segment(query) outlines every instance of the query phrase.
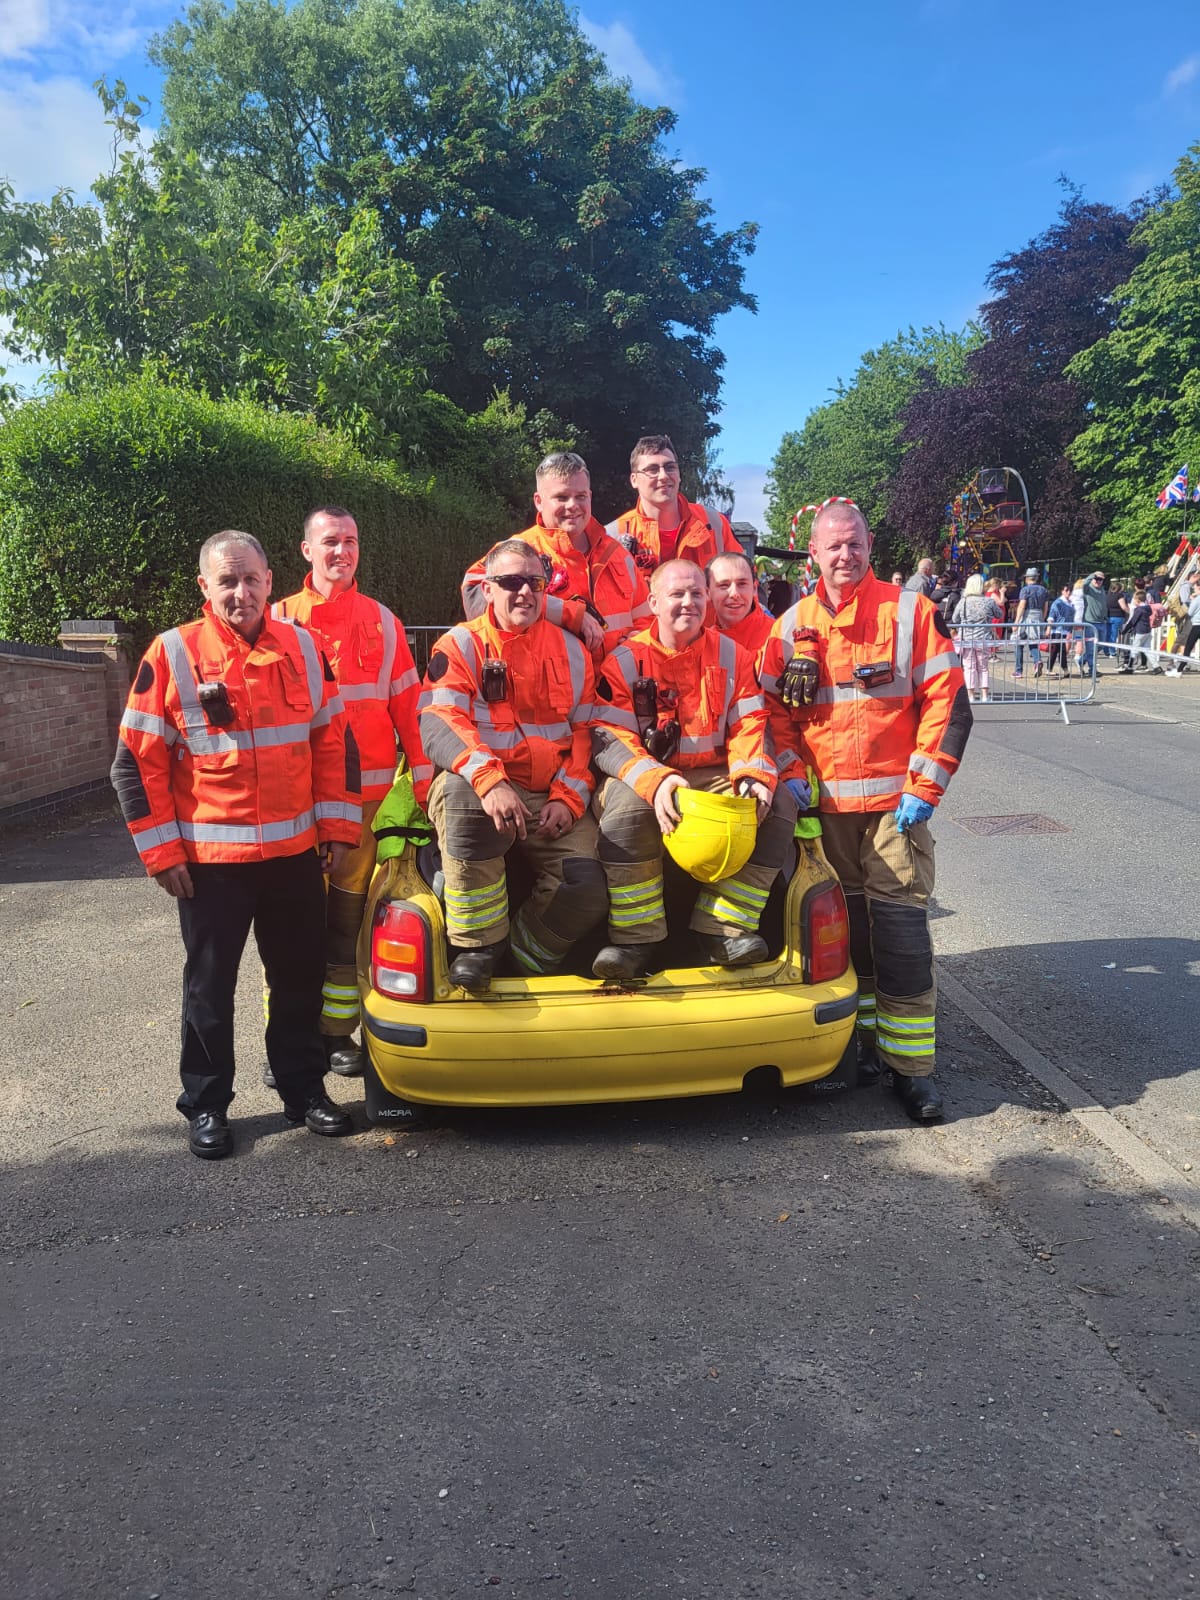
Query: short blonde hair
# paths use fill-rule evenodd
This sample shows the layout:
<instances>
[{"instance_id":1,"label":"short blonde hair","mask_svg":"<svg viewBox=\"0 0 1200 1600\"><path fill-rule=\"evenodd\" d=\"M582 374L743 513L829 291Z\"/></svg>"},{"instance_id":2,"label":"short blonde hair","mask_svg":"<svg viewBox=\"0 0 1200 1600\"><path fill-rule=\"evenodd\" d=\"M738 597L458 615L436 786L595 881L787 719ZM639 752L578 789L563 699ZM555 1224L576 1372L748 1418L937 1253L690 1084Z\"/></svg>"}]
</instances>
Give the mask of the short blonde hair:
<instances>
[{"instance_id":1,"label":"short blonde hair","mask_svg":"<svg viewBox=\"0 0 1200 1600\"><path fill-rule=\"evenodd\" d=\"M964 597L983 595L983 579L981 574L976 573L969 576L966 581L963 590Z\"/></svg>"}]
</instances>

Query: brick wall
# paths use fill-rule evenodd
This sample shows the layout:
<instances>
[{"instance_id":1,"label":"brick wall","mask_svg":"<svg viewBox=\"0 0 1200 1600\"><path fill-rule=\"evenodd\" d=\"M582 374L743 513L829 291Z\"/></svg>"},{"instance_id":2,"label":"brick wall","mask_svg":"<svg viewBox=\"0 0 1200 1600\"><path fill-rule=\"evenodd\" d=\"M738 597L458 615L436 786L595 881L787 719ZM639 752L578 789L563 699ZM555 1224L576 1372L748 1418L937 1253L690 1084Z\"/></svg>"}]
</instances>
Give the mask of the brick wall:
<instances>
[{"instance_id":1,"label":"brick wall","mask_svg":"<svg viewBox=\"0 0 1200 1600\"><path fill-rule=\"evenodd\" d=\"M102 624L73 624L71 644L84 643L87 651L52 649L0 641L0 822L55 808L80 796L106 789L115 746L117 726L128 688L129 669L123 652L111 633L101 634Z\"/></svg>"}]
</instances>

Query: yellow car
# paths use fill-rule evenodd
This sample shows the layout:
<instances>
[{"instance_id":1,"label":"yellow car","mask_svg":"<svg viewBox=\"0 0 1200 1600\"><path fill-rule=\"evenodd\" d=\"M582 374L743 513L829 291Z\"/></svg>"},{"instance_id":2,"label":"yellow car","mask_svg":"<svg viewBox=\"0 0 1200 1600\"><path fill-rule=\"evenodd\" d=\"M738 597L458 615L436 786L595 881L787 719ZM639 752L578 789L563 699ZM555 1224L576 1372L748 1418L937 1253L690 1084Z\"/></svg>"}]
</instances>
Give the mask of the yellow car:
<instances>
[{"instance_id":1,"label":"yellow car","mask_svg":"<svg viewBox=\"0 0 1200 1600\"><path fill-rule=\"evenodd\" d=\"M435 890L437 851L410 845L376 872L359 947L359 984L364 1024L366 1110L372 1125L395 1125L420 1119L422 1108L552 1106L739 1092L749 1074L771 1068L782 1087L811 1083L837 1072L848 1086L856 1081L854 1035L858 984L850 963L848 918L843 894L816 842L797 840L797 864L789 882L777 879L760 930L777 957L746 969L673 964L634 985L607 983L590 976L591 945L577 947L575 975L497 977L484 995L472 995L450 983L442 906ZM670 926L686 927L686 894L698 887L671 866L668 881ZM685 961L692 949L684 933L676 957Z\"/></svg>"}]
</instances>

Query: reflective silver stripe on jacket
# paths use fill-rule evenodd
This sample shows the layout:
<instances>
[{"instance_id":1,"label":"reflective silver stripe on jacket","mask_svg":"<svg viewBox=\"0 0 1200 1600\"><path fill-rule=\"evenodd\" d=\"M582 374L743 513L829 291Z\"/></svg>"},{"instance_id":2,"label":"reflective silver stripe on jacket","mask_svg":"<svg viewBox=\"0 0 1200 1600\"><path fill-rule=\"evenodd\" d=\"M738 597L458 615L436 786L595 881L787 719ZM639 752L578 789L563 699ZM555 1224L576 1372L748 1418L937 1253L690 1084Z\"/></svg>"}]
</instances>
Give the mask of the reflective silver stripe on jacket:
<instances>
[{"instance_id":1,"label":"reflective silver stripe on jacket","mask_svg":"<svg viewBox=\"0 0 1200 1600\"><path fill-rule=\"evenodd\" d=\"M917 666L912 673L912 681L915 686L922 684L938 673L949 670L958 664L957 653L950 649L932 657Z\"/></svg>"},{"instance_id":2,"label":"reflective silver stripe on jacket","mask_svg":"<svg viewBox=\"0 0 1200 1600\"><path fill-rule=\"evenodd\" d=\"M369 769L361 772L360 776L363 786L385 784L390 786L395 776L395 767L383 769Z\"/></svg>"},{"instance_id":3,"label":"reflective silver stripe on jacket","mask_svg":"<svg viewBox=\"0 0 1200 1600\"><path fill-rule=\"evenodd\" d=\"M491 758L480 751L474 751L459 770L459 774L469 781L479 772L491 764Z\"/></svg>"},{"instance_id":4,"label":"reflective silver stripe on jacket","mask_svg":"<svg viewBox=\"0 0 1200 1600\"><path fill-rule=\"evenodd\" d=\"M382 662L375 686L377 696L382 701L387 701L394 690L392 679L398 647L398 630L396 618L381 602L373 601L379 614L384 644Z\"/></svg>"},{"instance_id":5,"label":"reflective silver stripe on jacket","mask_svg":"<svg viewBox=\"0 0 1200 1600\"><path fill-rule=\"evenodd\" d=\"M179 738L178 731L163 719L153 714L127 707L122 716L120 725L123 729L134 730L162 738L168 746L173 745Z\"/></svg>"},{"instance_id":6,"label":"reflective silver stripe on jacket","mask_svg":"<svg viewBox=\"0 0 1200 1600\"><path fill-rule=\"evenodd\" d=\"M680 737L679 749L681 754L697 755L702 754L713 754L720 748L720 744L715 735L711 734L697 736L685 735Z\"/></svg>"},{"instance_id":7,"label":"reflective silver stripe on jacket","mask_svg":"<svg viewBox=\"0 0 1200 1600\"><path fill-rule=\"evenodd\" d=\"M765 704L762 694L747 696L733 704L730 708L730 716L732 720L739 720L753 712L764 710Z\"/></svg>"},{"instance_id":8,"label":"reflective silver stripe on jacket","mask_svg":"<svg viewBox=\"0 0 1200 1600\"><path fill-rule=\"evenodd\" d=\"M583 698L586 680L587 662L587 654L584 647L578 637L571 633L565 633L564 638L571 685L571 707L577 706Z\"/></svg>"},{"instance_id":9,"label":"reflective silver stripe on jacket","mask_svg":"<svg viewBox=\"0 0 1200 1600\"><path fill-rule=\"evenodd\" d=\"M179 841L181 837L179 823L172 822L140 831L132 835L139 854L145 856L158 847Z\"/></svg>"},{"instance_id":10,"label":"reflective silver stripe on jacket","mask_svg":"<svg viewBox=\"0 0 1200 1600\"><path fill-rule=\"evenodd\" d=\"M904 789L905 777L901 775L894 777L886 777L864 780L821 780L823 792L834 798L864 800L884 796L899 795Z\"/></svg>"},{"instance_id":11,"label":"reflective silver stripe on jacket","mask_svg":"<svg viewBox=\"0 0 1200 1600\"><path fill-rule=\"evenodd\" d=\"M180 821L179 828L182 838L199 843L238 844L256 845L272 842L280 842L300 836L314 827L315 820L313 809L308 809L289 819L257 826L211 822L203 823Z\"/></svg>"},{"instance_id":12,"label":"reflective silver stripe on jacket","mask_svg":"<svg viewBox=\"0 0 1200 1600\"><path fill-rule=\"evenodd\" d=\"M420 676L415 666L404 671L399 678L392 680L390 687L391 696L401 694L420 683Z\"/></svg>"},{"instance_id":13,"label":"reflective silver stripe on jacket","mask_svg":"<svg viewBox=\"0 0 1200 1600\"><path fill-rule=\"evenodd\" d=\"M621 780L632 788L641 776L654 772L660 772L665 776L669 774L671 769L664 766L649 757L645 757L635 762L633 766L623 773Z\"/></svg>"},{"instance_id":14,"label":"reflective silver stripe on jacket","mask_svg":"<svg viewBox=\"0 0 1200 1600\"><path fill-rule=\"evenodd\" d=\"M555 775L553 782L561 786L569 789L581 799L586 807L590 798L590 788L586 783L567 775L565 769L560 767Z\"/></svg>"},{"instance_id":15,"label":"reflective silver stripe on jacket","mask_svg":"<svg viewBox=\"0 0 1200 1600\"><path fill-rule=\"evenodd\" d=\"M342 820L361 825L362 814L360 805L350 801L322 801L314 803L313 814L317 821L328 820Z\"/></svg>"},{"instance_id":16,"label":"reflective silver stripe on jacket","mask_svg":"<svg viewBox=\"0 0 1200 1600\"><path fill-rule=\"evenodd\" d=\"M912 677L914 624L918 595L916 590L904 590L900 593L897 608L897 618L895 642L894 668L895 680L903 683L911 690Z\"/></svg>"},{"instance_id":17,"label":"reflective silver stripe on jacket","mask_svg":"<svg viewBox=\"0 0 1200 1600\"><path fill-rule=\"evenodd\" d=\"M210 730L199 699L192 664L179 629L170 629L161 636L171 675L179 700L184 724L183 739L192 755L211 755L232 753L245 746L237 736L225 730Z\"/></svg>"},{"instance_id":18,"label":"reflective silver stripe on jacket","mask_svg":"<svg viewBox=\"0 0 1200 1600\"><path fill-rule=\"evenodd\" d=\"M951 779L952 774L935 760L922 754L914 753L910 759L909 770L928 777L939 784L944 788L948 786Z\"/></svg>"}]
</instances>

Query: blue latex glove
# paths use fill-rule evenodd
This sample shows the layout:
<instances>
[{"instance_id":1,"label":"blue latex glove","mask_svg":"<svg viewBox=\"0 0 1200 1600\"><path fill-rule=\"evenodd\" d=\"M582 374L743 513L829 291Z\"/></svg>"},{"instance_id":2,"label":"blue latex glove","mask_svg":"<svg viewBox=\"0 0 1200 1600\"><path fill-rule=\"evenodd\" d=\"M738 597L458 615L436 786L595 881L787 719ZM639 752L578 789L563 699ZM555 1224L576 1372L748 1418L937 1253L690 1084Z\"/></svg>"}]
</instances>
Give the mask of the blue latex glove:
<instances>
[{"instance_id":1,"label":"blue latex glove","mask_svg":"<svg viewBox=\"0 0 1200 1600\"><path fill-rule=\"evenodd\" d=\"M911 825L927 822L933 816L934 805L906 792L901 798L895 812L898 833L904 834Z\"/></svg>"},{"instance_id":2,"label":"blue latex glove","mask_svg":"<svg viewBox=\"0 0 1200 1600\"><path fill-rule=\"evenodd\" d=\"M803 813L812 807L812 792L809 783L798 778L791 778L784 781L786 786L796 800L799 810Z\"/></svg>"}]
</instances>

